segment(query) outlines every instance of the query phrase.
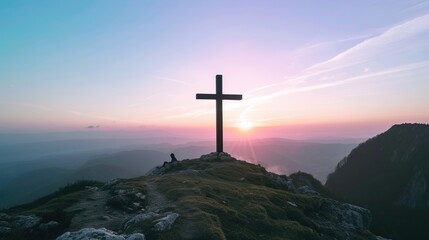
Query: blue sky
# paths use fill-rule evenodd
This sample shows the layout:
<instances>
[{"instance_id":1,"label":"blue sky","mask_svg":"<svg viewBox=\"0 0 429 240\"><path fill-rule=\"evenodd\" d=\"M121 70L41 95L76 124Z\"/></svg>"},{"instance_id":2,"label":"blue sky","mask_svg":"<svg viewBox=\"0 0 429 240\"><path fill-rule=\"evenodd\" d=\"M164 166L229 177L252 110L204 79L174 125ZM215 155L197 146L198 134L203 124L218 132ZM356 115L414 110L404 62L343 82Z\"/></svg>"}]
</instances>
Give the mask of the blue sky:
<instances>
[{"instance_id":1,"label":"blue sky","mask_svg":"<svg viewBox=\"0 0 429 240\"><path fill-rule=\"evenodd\" d=\"M212 126L214 122L214 103L195 100L195 92L213 92L215 74L224 74L224 92L244 93L244 101L225 103L225 125L238 128L244 124L255 126L281 126L338 124L387 126L399 122L429 122L429 78L429 1L133 1L0 1L0 132L31 131L65 131L82 129L90 125L98 125L102 129L132 129L142 127Z\"/></svg>"}]
</instances>

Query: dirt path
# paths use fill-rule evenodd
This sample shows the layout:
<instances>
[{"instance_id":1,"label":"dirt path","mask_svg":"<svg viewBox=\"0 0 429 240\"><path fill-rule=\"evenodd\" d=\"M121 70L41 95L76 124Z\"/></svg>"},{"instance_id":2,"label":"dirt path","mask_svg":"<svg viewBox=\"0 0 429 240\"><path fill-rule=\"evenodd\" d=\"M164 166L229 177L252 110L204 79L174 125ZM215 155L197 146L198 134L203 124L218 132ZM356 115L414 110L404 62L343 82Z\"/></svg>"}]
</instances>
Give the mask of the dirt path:
<instances>
[{"instance_id":1,"label":"dirt path","mask_svg":"<svg viewBox=\"0 0 429 240\"><path fill-rule=\"evenodd\" d=\"M71 206L65 209L66 212L74 215L68 228L68 231L77 231L83 228L88 227L99 228L103 227L117 232L122 230L123 225L126 220L131 218L137 214L135 213L128 213L112 209L106 205L108 199L111 197L108 190L96 189L90 189L91 193L86 198L82 199ZM148 212L163 212L165 208L174 207L176 206L170 201L158 190L156 182L150 180L145 183L148 191L147 195L148 201L148 205L145 210Z\"/></svg>"},{"instance_id":2,"label":"dirt path","mask_svg":"<svg viewBox=\"0 0 429 240\"><path fill-rule=\"evenodd\" d=\"M107 190L93 190L91 194L85 199L83 199L72 206L64 210L70 213L76 213L72 219L69 227L69 231L76 231L86 227L90 227L99 228L104 227L116 231L120 230L122 227L123 221L129 217L128 214L110 210L106 205L107 199L109 198L109 194Z\"/></svg>"},{"instance_id":3,"label":"dirt path","mask_svg":"<svg viewBox=\"0 0 429 240\"><path fill-rule=\"evenodd\" d=\"M170 207L174 207L174 204L166 198L164 194L162 194L157 188L157 184L153 181L148 181L144 184L146 184L148 192L148 204L147 211L158 212L165 208Z\"/></svg>"}]
</instances>

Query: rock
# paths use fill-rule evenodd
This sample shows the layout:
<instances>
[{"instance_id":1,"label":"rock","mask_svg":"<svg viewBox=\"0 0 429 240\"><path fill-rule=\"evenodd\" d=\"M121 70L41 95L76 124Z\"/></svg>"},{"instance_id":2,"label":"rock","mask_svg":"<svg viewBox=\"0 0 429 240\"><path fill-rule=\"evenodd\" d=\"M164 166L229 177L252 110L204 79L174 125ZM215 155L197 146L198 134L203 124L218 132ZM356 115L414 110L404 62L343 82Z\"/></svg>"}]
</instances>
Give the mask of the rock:
<instances>
[{"instance_id":1,"label":"rock","mask_svg":"<svg viewBox=\"0 0 429 240\"><path fill-rule=\"evenodd\" d=\"M166 216L162 218L155 221L153 222L155 223L154 227L154 231L161 232L166 231L170 229L172 225L179 216L179 214L175 213L171 213Z\"/></svg>"},{"instance_id":2,"label":"rock","mask_svg":"<svg viewBox=\"0 0 429 240\"><path fill-rule=\"evenodd\" d=\"M147 220L151 218L155 218L155 217L159 216L159 214L152 212L147 212L149 213L145 213L139 214L135 216L126 222L124 226L124 230L126 230L133 225L142 223L142 222Z\"/></svg>"},{"instance_id":3,"label":"rock","mask_svg":"<svg viewBox=\"0 0 429 240\"><path fill-rule=\"evenodd\" d=\"M132 234L125 239L127 240L145 240L145 236L141 233L134 233Z\"/></svg>"},{"instance_id":4,"label":"rock","mask_svg":"<svg viewBox=\"0 0 429 240\"><path fill-rule=\"evenodd\" d=\"M145 238L143 234L139 233L134 233L128 236L126 235L119 235L116 233L112 231L105 228L96 229L94 228L84 228L80 230L75 232L67 232L58 237L57 240L90 240L94 239L113 240L144 240Z\"/></svg>"},{"instance_id":5,"label":"rock","mask_svg":"<svg viewBox=\"0 0 429 240\"><path fill-rule=\"evenodd\" d=\"M392 240L390 239L379 236L376 236L376 240Z\"/></svg>"},{"instance_id":6,"label":"rock","mask_svg":"<svg viewBox=\"0 0 429 240\"><path fill-rule=\"evenodd\" d=\"M296 189L296 192L302 194L316 195L320 195L320 193L315 190L311 187L307 185L303 186L302 186Z\"/></svg>"},{"instance_id":7,"label":"rock","mask_svg":"<svg viewBox=\"0 0 429 240\"><path fill-rule=\"evenodd\" d=\"M4 236L11 233L12 231L13 230L9 227L6 227L0 226L0 236Z\"/></svg>"},{"instance_id":8,"label":"rock","mask_svg":"<svg viewBox=\"0 0 429 240\"><path fill-rule=\"evenodd\" d=\"M118 182L119 184L120 179L118 178L114 179L112 179L108 181L104 184L102 188L104 189L108 189L117 184Z\"/></svg>"},{"instance_id":9,"label":"rock","mask_svg":"<svg viewBox=\"0 0 429 240\"><path fill-rule=\"evenodd\" d=\"M18 227L24 229L28 229L34 227L40 223L42 219L39 217L32 215L27 216L21 215L17 216L16 216L15 220Z\"/></svg>"},{"instance_id":10,"label":"rock","mask_svg":"<svg viewBox=\"0 0 429 240\"><path fill-rule=\"evenodd\" d=\"M88 190L93 192L98 191L99 188L97 187L89 186L84 187Z\"/></svg>"},{"instance_id":11,"label":"rock","mask_svg":"<svg viewBox=\"0 0 429 240\"><path fill-rule=\"evenodd\" d=\"M228 160L236 160L235 158L231 157L231 155L225 152L218 153L216 152L212 152L212 153L204 155L203 155L199 158L202 160L208 161L221 160L225 161Z\"/></svg>"},{"instance_id":12,"label":"rock","mask_svg":"<svg viewBox=\"0 0 429 240\"><path fill-rule=\"evenodd\" d=\"M0 213L0 220L5 221L9 221L13 218L12 217L5 213Z\"/></svg>"},{"instance_id":13,"label":"rock","mask_svg":"<svg viewBox=\"0 0 429 240\"><path fill-rule=\"evenodd\" d=\"M343 212L344 210L343 218L344 216L344 221L358 228L365 228L365 229L369 228L370 223L371 219L371 215L369 210L358 206L346 203L341 205L344 209Z\"/></svg>"},{"instance_id":14,"label":"rock","mask_svg":"<svg viewBox=\"0 0 429 240\"><path fill-rule=\"evenodd\" d=\"M39 228L43 230L47 230L55 228L60 225L59 224L59 223L55 221L51 221L47 223L43 223L39 225Z\"/></svg>"},{"instance_id":15,"label":"rock","mask_svg":"<svg viewBox=\"0 0 429 240\"><path fill-rule=\"evenodd\" d=\"M143 194L139 192L140 193L136 193L135 196L140 199L143 200L147 199L146 198L146 195Z\"/></svg>"},{"instance_id":16,"label":"rock","mask_svg":"<svg viewBox=\"0 0 429 240\"><path fill-rule=\"evenodd\" d=\"M116 191L116 194L120 195L124 195L127 194L128 191L123 189L120 189Z\"/></svg>"},{"instance_id":17,"label":"rock","mask_svg":"<svg viewBox=\"0 0 429 240\"><path fill-rule=\"evenodd\" d=\"M351 204L338 202L338 201L328 198L316 197L319 199L318 204L313 207L315 208L305 213L308 216L315 228L320 233L322 237L321 239L375 239L375 236L369 233L368 229L371 219L371 214L369 210Z\"/></svg>"},{"instance_id":18,"label":"rock","mask_svg":"<svg viewBox=\"0 0 429 240\"><path fill-rule=\"evenodd\" d=\"M275 174L276 173L266 172L265 171L264 175L271 179L276 185L280 187L288 190L292 190L296 188L294 186L292 180L293 179L288 178L287 176Z\"/></svg>"}]
</instances>

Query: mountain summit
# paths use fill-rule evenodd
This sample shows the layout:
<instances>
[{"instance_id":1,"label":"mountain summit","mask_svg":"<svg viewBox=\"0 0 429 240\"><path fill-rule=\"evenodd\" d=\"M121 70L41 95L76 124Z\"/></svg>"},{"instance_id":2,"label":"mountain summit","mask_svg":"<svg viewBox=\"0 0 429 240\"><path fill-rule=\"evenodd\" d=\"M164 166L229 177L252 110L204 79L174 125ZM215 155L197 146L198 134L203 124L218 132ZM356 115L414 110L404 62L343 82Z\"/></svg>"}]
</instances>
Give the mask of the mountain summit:
<instances>
[{"instance_id":1,"label":"mountain summit","mask_svg":"<svg viewBox=\"0 0 429 240\"><path fill-rule=\"evenodd\" d=\"M103 184L92 181L83 181L65 187L54 193L29 204L11 208L0 214L0 235L8 239L77 239L94 238L117 239L376 239L375 235L368 231L372 215L366 209L332 199L319 182L308 174L300 173L293 174L289 177L268 172L261 166L238 160L225 153L212 153L193 160L186 159L155 168L145 176L129 179L116 179Z\"/></svg>"}]
</instances>

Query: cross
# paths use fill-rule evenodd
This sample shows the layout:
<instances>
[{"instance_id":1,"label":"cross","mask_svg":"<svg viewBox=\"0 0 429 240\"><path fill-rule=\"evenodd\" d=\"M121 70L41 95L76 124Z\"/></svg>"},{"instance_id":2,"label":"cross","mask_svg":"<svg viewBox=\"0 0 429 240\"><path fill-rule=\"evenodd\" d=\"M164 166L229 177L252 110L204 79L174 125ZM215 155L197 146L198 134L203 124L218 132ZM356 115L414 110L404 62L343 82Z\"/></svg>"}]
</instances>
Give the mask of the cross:
<instances>
[{"instance_id":1,"label":"cross","mask_svg":"<svg viewBox=\"0 0 429 240\"><path fill-rule=\"evenodd\" d=\"M222 87L222 75L216 75L216 94L205 94L197 93L196 95L196 99L205 99L216 100L216 133L217 151L218 153L223 152L223 125L222 100L242 100L242 95L234 94L223 94Z\"/></svg>"}]
</instances>

